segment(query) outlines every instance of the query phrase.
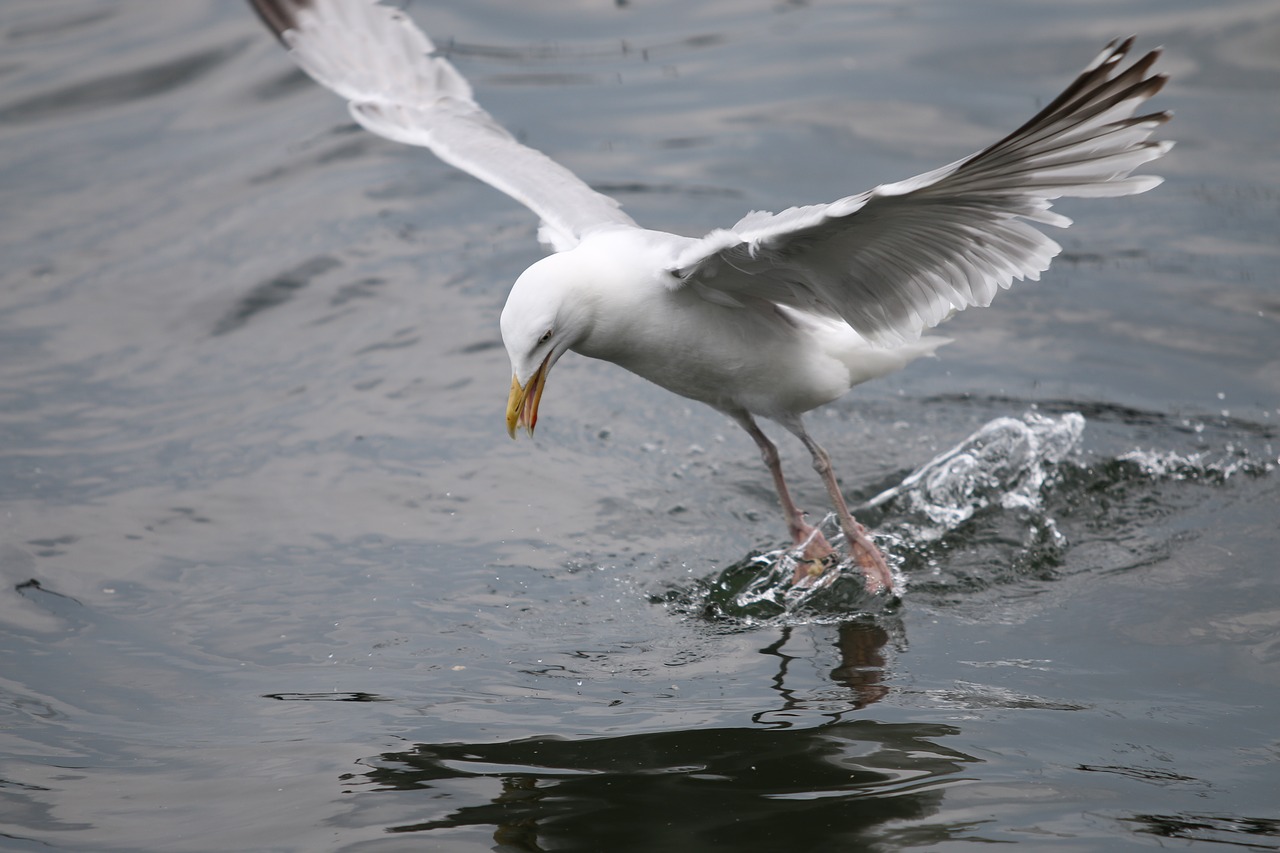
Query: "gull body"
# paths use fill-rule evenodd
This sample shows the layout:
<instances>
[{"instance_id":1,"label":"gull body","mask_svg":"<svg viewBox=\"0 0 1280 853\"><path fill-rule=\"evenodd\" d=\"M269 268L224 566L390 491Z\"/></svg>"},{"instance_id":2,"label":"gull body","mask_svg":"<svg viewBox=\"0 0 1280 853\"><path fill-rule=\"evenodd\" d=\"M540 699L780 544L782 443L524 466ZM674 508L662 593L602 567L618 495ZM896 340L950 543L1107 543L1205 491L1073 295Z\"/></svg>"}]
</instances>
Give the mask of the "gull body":
<instances>
[{"instance_id":1,"label":"gull body","mask_svg":"<svg viewBox=\"0 0 1280 853\"><path fill-rule=\"evenodd\" d=\"M506 342L536 341L549 330L553 338L523 353L513 346L513 371L518 384L526 386L550 351L554 350L548 371L565 351L612 362L672 392L703 403L732 416L744 413L779 420L812 410L842 396L857 384L891 373L947 341L933 336L893 347L874 346L844 322L757 299L730 305L708 300L685 286L671 271L680 253L698 241L663 232L626 228L597 231L570 250L548 256L532 265L514 284L501 317L501 331Z\"/></svg>"},{"instance_id":2,"label":"gull body","mask_svg":"<svg viewBox=\"0 0 1280 853\"><path fill-rule=\"evenodd\" d=\"M248 0L306 73L347 100L352 117L373 134L424 148L521 202L540 218L539 239L555 253L531 265L513 285L499 324L513 370L505 421L513 438L519 426L533 432L549 371L567 351L617 364L679 395L708 404L737 421L755 442L774 482L789 532L800 555L797 583L822 570L835 552L790 498L775 446L755 422L761 416L781 424L807 447L870 590L892 589L892 576L879 549L848 511L827 453L807 433L801 415L840 397L857 384L894 371L946 342L924 333L957 311L986 304L1017 280L1038 278L1061 248L1040 229L1071 224L1050 207L1058 197L1109 197L1146 192L1161 179L1131 172L1166 153L1173 143L1147 138L1171 117L1167 113L1135 114L1164 84L1164 75L1150 75L1158 50L1123 66L1133 40L1113 41L1048 105L1016 130L979 152L920 175L820 204L749 213L733 225L694 238L641 228L620 206L538 151L521 144L475 102L470 86L405 13L370 0Z\"/></svg>"}]
</instances>

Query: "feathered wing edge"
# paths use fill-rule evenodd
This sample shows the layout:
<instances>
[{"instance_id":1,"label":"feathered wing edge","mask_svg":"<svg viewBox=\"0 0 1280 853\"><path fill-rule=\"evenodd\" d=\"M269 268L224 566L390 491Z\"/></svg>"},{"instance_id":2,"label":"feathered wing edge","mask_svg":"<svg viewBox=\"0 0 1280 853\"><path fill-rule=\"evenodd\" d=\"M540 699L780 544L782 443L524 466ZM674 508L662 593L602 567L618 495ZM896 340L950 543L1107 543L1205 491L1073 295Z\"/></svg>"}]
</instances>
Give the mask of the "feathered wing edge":
<instances>
[{"instance_id":1,"label":"feathered wing edge","mask_svg":"<svg viewBox=\"0 0 1280 853\"><path fill-rule=\"evenodd\" d=\"M474 101L469 83L450 63L438 54L429 38L400 10L378 4L374 0L248 0L265 24L289 50L296 63L313 79L348 100L352 117L369 131L397 142L426 147L447 163L499 189L532 210L543 221L538 236L558 252L574 247L586 233L601 227L635 225L616 200L595 191L567 169L537 151L521 144Z\"/></svg>"},{"instance_id":2,"label":"feathered wing edge","mask_svg":"<svg viewBox=\"0 0 1280 853\"><path fill-rule=\"evenodd\" d=\"M1160 53L1154 50L1122 71L1116 71L1133 43L1112 41L1056 99L1014 132L975 155L921 175L827 204L749 214L731 228L713 232L678 258L675 276L717 302L748 295L843 319L869 339L887 345L910 341L957 310L990 303L997 291L1023 278L1037 279L1062 248L1029 223L1067 227L1071 220L1050 210L1052 200L1063 196L1096 197L1142 193L1158 185L1162 179L1130 172L1167 152L1173 143L1147 141L1150 134L1171 117L1167 112L1135 116L1138 107L1165 85L1165 75L1147 75Z\"/></svg>"}]
</instances>

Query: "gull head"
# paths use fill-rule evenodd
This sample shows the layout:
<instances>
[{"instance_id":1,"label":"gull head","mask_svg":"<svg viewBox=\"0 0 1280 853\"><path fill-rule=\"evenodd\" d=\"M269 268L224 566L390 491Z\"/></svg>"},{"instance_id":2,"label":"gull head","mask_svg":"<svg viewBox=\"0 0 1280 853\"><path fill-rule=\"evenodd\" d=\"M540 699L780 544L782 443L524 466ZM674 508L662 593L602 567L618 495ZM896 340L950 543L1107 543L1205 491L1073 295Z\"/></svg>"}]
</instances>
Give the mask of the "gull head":
<instances>
[{"instance_id":1,"label":"gull head","mask_svg":"<svg viewBox=\"0 0 1280 853\"><path fill-rule=\"evenodd\" d=\"M513 372L506 414L507 431L515 439L517 427L523 427L531 436L536 425L541 398L549 372L562 355L590 331L589 299L582 284L582 276L571 251L544 258L527 269L514 284L501 314L500 329Z\"/></svg>"}]
</instances>

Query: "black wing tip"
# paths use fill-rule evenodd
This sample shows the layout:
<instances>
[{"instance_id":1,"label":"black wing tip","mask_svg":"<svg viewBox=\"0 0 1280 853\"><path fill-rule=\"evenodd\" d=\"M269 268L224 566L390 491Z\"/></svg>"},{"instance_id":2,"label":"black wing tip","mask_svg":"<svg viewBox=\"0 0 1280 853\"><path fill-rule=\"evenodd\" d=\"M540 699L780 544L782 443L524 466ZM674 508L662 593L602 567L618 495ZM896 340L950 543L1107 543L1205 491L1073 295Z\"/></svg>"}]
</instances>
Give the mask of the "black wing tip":
<instances>
[{"instance_id":1,"label":"black wing tip","mask_svg":"<svg viewBox=\"0 0 1280 853\"><path fill-rule=\"evenodd\" d=\"M283 41L283 35L286 31L297 28L297 12L311 5L311 0L249 0L250 4L264 24L270 29L277 39Z\"/></svg>"},{"instance_id":2,"label":"black wing tip","mask_svg":"<svg viewBox=\"0 0 1280 853\"><path fill-rule=\"evenodd\" d=\"M1099 61L1095 61L1081 76L1102 68L1114 68L1122 64L1131 52L1137 36L1131 35L1124 38L1114 38L1105 47ZM1149 50L1131 64L1130 68L1139 67L1145 70L1153 66L1163 53L1163 46L1158 46Z\"/></svg>"},{"instance_id":3,"label":"black wing tip","mask_svg":"<svg viewBox=\"0 0 1280 853\"><path fill-rule=\"evenodd\" d=\"M1100 58L1090 65L1081 76L1103 69L1112 69L1121 65L1131 51L1137 36L1131 35L1123 38L1113 38L1105 47ZM1154 65L1165 51L1162 45L1149 50L1133 63L1130 67L1143 69L1140 73L1144 73Z\"/></svg>"},{"instance_id":4,"label":"black wing tip","mask_svg":"<svg viewBox=\"0 0 1280 853\"><path fill-rule=\"evenodd\" d=\"M1137 38L1136 34L1131 34L1126 37L1117 37L1112 39L1108 46L1112 51L1112 55L1118 57L1123 57L1130 51Z\"/></svg>"},{"instance_id":5,"label":"black wing tip","mask_svg":"<svg viewBox=\"0 0 1280 853\"><path fill-rule=\"evenodd\" d=\"M1172 120L1174 114L1172 110L1163 110L1157 112L1135 117L1129 120L1132 124L1137 124L1151 122L1162 125L1167 123Z\"/></svg>"},{"instance_id":6,"label":"black wing tip","mask_svg":"<svg viewBox=\"0 0 1280 853\"><path fill-rule=\"evenodd\" d=\"M1149 96L1153 96L1161 91L1166 86L1170 79L1169 75L1165 73L1159 73L1148 78L1148 84L1151 90Z\"/></svg>"}]
</instances>

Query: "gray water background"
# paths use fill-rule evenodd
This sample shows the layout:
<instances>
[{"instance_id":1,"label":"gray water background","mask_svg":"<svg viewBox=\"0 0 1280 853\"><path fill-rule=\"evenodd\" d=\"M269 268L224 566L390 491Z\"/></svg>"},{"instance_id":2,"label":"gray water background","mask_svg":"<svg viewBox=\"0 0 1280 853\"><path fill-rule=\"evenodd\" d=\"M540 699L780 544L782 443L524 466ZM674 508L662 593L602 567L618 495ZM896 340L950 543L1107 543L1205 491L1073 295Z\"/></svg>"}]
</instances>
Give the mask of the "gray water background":
<instances>
[{"instance_id":1,"label":"gray water background","mask_svg":"<svg viewBox=\"0 0 1280 853\"><path fill-rule=\"evenodd\" d=\"M1050 274L950 321L943 356L856 391L811 419L854 501L867 499L995 417L1082 412L1084 446L1046 490L1042 515L990 509L907 559L903 602L786 619L752 619L705 607L723 571L786 535L751 442L723 418L604 364L566 357L549 383L536 440L509 442L500 420L510 375L495 323L509 283L540 254L531 215L436 159L357 130L335 98L300 76L244 6L224 1L8 0L0 15L0 849L90 851L361 850L957 850L995 841L1053 850L1280 849L1280 492L1275 471L1279 406L1280 6L1269 0L1078 2L419 2L409 6L505 126L622 201L642 224L695 235L757 209L823 201L932 168L988 144L1041 106L1112 36L1138 33L1140 49L1164 44L1174 152L1154 168L1168 183L1143 197L1060 204L1076 221ZM824 496L799 447L783 446L799 500L817 512Z\"/></svg>"}]
</instances>

